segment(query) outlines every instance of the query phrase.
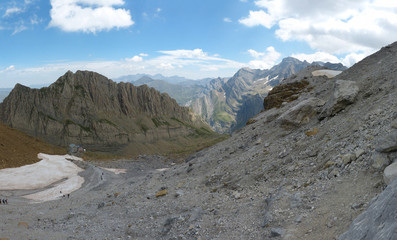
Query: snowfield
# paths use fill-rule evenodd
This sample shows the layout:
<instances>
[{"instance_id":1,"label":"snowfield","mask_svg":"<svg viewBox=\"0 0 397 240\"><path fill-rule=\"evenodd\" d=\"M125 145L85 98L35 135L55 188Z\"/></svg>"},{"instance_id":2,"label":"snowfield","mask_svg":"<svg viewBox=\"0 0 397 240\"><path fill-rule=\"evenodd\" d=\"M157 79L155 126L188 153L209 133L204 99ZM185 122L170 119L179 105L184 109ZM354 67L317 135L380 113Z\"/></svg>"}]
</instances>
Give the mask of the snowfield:
<instances>
[{"instance_id":1,"label":"snowfield","mask_svg":"<svg viewBox=\"0 0 397 240\"><path fill-rule=\"evenodd\" d=\"M312 75L315 76L325 76L329 78L332 78L340 74L343 71L329 70L324 69L322 70L317 70L312 72Z\"/></svg>"},{"instance_id":2,"label":"snowfield","mask_svg":"<svg viewBox=\"0 0 397 240\"><path fill-rule=\"evenodd\" d=\"M0 170L0 190L31 190L49 187L51 185L55 184L49 188L39 192L24 196L26 198L38 201L47 201L56 199L79 189L84 182L84 179L77 174L84 170L67 159L77 160L82 161L82 159L68 155L50 155L39 153L38 158L42 160L34 164L23 166L22 167L5 169Z\"/></svg>"}]
</instances>

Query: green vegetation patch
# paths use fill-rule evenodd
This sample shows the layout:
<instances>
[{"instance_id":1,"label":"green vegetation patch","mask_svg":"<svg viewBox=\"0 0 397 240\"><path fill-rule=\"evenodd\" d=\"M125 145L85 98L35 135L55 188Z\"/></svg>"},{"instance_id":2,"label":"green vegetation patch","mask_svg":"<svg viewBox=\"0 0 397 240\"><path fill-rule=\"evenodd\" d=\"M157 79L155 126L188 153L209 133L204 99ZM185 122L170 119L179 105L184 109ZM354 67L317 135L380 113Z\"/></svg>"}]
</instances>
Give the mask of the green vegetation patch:
<instances>
[{"instance_id":1,"label":"green vegetation patch","mask_svg":"<svg viewBox=\"0 0 397 240\"><path fill-rule=\"evenodd\" d=\"M170 123L163 119L159 118L152 118L152 120L155 126L158 127L166 125L164 126L170 126Z\"/></svg>"},{"instance_id":2,"label":"green vegetation patch","mask_svg":"<svg viewBox=\"0 0 397 240\"><path fill-rule=\"evenodd\" d=\"M51 116L40 111L39 110L38 114L45 117L46 118L47 118L54 121L58 121L58 120Z\"/></svg>"},{"instance_id":3,"label":"green vegetation patch","mask_svg":"<svg viewBox=\"0 0 397 240\"><path fill-rule=\"evenodd\" d=\"M215 102L213 114L213 119L215 122L219 122L230 123L235 122L235 120L227 111L228 107L225 102L221 101L218 100Z\"/></svg>"}]
</instances>

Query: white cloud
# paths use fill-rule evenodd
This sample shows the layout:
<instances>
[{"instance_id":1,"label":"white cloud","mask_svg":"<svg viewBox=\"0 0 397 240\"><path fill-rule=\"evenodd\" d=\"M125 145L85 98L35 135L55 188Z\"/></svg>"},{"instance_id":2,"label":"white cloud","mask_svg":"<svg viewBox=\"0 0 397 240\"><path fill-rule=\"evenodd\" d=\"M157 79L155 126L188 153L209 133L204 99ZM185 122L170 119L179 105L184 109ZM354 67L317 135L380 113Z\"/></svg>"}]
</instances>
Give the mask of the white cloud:
<instances>
[{"instance_id":1,"label":"white cloud","mask_svg":"<svg viewBox=\"0 0 397 240\"><path fill-rule=\"evenodd\" d=\"M13 65L11 65L4 70L6 71L10 71L15 70L15 66Z\"/></svg>"},{"instance_id":2,"label":"white cloud","mask_svg":"<svg viewBox=\"0 0 397 240\"><path fill-rule=\"evenodd\" d=\"M207 57L207 53L203 52L203 50L202 49L198 49L190 50L181 49L181 50L162 51L158 51L161 53L172 56L176 58L205 58Z\"/></svg>"},{"instance_id":3,"label":"white cloud","mask_svg":"<svg viewBox=\"0 0 397 240\"><path fill-rule=\"evenodd\" d=\"M351 53L344 57L342 61L343 65L344 65L349 67L360 61L368 55L370 54L358 53Z\"/></svg>"},{"instance_id":4,"label":"white cloud","mask_svg":"<svg viewBox=\"0 0 397 240\"><path fill-rule=\"evenodd\" d=\"M8 8L3 16L4 17L8 17L14 14L16 14L24 11L23 10L23 9L16 7L11 7L13 8Z\"/></svg>"},{"instance_id":5,"label":"white cloud","mask_svg":"<svg viewBox=\"0 0 397 240\"><path fill-rule=\"evenodd\" d=\"M250 67L256 69L268 69L275 65L277 61L281 57L280 53L276 51L274 47L271 46L266 49L266 52L258 52L249 48L248 52L255 60L250 61L249 64Z\"/></svg>"},{"instance_id":6,"label":"white cloud","mask_svg":"<svg viewBox=\"0 0 397 240\"><path fill-rule=\"evenodd\" d=\"M0 71L1 87L9 87L17 82L27 85L49 83L53 82L67 71L87 70L97 72L106 76L112 79L125 75L141 73L152 74L162 74L167 76L178 75L193 79L198 79L210 77L227 77L231 76L240 68L247 66L247 64L242 63L223 58L216 54L211 54L199 49L188 50L186 49L180 49L176 50L159 51L159 56L143 59L149 55L145 53L139 54L131 58L127 58L117 61L102 61L80 62L63 62L27 68L17 68L12 71Z\"/></svg>"},{"instance_id":7,"label":"white cloud","mask_svg":"<svg viewBox=\"0 0 397 240\"><path fill-rule=\"evenodd\" d=\"M131 58L126 58L126 61L129 62L142 62L143 60L144 59L140 56L135 56Z\"/></svg>"},{"instance_id":8,"label":"white cloud","mask_svg":"<svg viewBox=\"0 0 397 240\"><path fill-rule=\"evenodd\" d=\"M320 52L325 52L330 54L345 55L350 55L349 59L352 60L361 58L363 54L368 54L381 47L391 43L397 39L397 1L383 0L357 0L353 1L337 0L325 0L319 1L313 0L307 1L285 0L257 0L255 3L258 9L250 11L248 16L239 20L240 23L249 27L262 26L270 29L276 27L275 35L284 41L303 41L309 44L311 48Z\"/></svg>"},{"instance_id":9,"label":"white cloud","mask_svg":"<svg viewBox=\"0 0 397 240\"><path fill-rule=\"evenodd\" d=\"M90 33L94 33L105 30L109 30L115 28L125 28L134 24L131 18L130 11L125 9L117 8L113 7L125 4L123 0L51 0L52 8L50 14L51 16L50 27L57 27L67 32L75 32L80 31Z\"/></svg>"},{"instance_id":10,"label":"white cloud","mask_svg":"<svg viewBox=\"0 0 397 240\"><path fill-rule=\"evenodd\" d=\"M258 11L251 11L249 12L249 16L246 18L240 19L239 22L249 27L258 26L256 25L261 25L267 28L271 28L274 24L274 20L271 15L270 15L262 10Z\"/></svg>"},{"instance_id":11,"label":"white cloud","mask_svg":"<svg viewBox=\"0 0 397 240\"><path fill-rule=\"evenodd\" d=\"M157 8L156 11L157 13L158 11L158 13L162 11L162 9L161 8Z\"/></svg>"},{"instance_id":12,"label":"white cloud","mask_svg":"<svg viewBox=\"0 0 397 240\"><path fill-rule=\"evenodd\" d=\"M13 35L14 35L23 31L27 30L29 28L27 27L23 24L19 24L21 25L16 26L12 34Z\"/></svg>"},{"instance_id":13,"label":"white cloud","mask_svg":"<svg viewBox=\"0 0 397 240\"><path fill-rule=\"evenodd\" d=\"M224 22L231 23L232 21L230 18L226 17L223 19Z\"/></svg>"},{"instance_id":14,"label":"white cloud","mask_svg":"<svg viewBox=\"0 0 397 240\"><path fill-rule=\"evenodd\" d=\"M334 63L340 63L341 61L339 58L331 54L324 52L316 52L312 54L293 54L290 56L299 59L300 61L304 61L306 60L307 62L311 63L315 61L329 62Z\"/></svg>"}]
</instances>

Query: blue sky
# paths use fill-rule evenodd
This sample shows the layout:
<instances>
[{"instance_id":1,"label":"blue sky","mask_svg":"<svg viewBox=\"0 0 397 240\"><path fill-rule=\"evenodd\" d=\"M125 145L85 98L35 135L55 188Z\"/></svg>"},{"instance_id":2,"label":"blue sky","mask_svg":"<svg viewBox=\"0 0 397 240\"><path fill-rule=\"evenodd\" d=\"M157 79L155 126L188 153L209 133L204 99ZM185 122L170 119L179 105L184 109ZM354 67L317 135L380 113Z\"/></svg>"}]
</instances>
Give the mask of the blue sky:
<instances>
[{"instance_id":1,"label":"blue sky","mask_svg":"<svg viewBox=\"0 0 397 240\"><path fill-rule=\"evenodd\" d=\"M3 0L0 4L0 87L12 87L18 82L26 85L51 83L68 70L93 70L111 78L138 73L178 75L193 79L208 77L223 77L232 76L240 67L246 67L266 69L280 62L284 57L293 56L301 60L341 62L349 66L382 47L397 40L397 2L388 0L304 0L300 1L292 0Z\"/></svg>"}]
</instances>

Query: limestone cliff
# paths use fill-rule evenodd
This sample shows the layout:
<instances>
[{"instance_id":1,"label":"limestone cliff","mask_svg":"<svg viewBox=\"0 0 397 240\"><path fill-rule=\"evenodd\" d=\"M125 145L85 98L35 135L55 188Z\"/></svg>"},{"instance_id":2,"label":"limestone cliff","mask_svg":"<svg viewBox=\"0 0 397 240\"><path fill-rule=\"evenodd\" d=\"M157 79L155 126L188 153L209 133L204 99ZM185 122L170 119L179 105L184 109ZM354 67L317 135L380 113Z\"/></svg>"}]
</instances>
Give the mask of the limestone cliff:
<instances>
[{"instance_id":1,"label":"limestone cliff","mask_svg":"<svg viewBox=\"0 0 397 240\"><path fill-rule=\"evenodd\" d=\"M201 129L207 130L208 126L192 115L187 108L179 106L175 100L145 85L137 87L129 83L116 83L97 73L86 71L78 71L74 73L69 71L48 87L37 89L33 89L17 84L10 94L0 105L0 118L5 124L52 143L63 146L73 143L83 144L89 148L99 150L112 151L133 142L139 143L150 142L182 136L195 135Z\"/></svg>"}]
</instances>

